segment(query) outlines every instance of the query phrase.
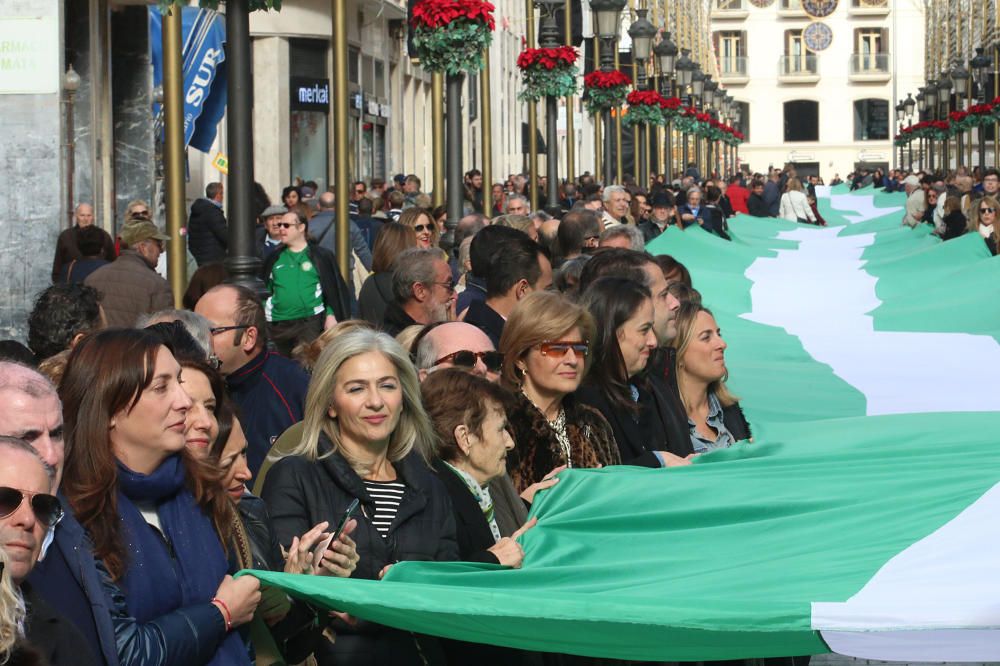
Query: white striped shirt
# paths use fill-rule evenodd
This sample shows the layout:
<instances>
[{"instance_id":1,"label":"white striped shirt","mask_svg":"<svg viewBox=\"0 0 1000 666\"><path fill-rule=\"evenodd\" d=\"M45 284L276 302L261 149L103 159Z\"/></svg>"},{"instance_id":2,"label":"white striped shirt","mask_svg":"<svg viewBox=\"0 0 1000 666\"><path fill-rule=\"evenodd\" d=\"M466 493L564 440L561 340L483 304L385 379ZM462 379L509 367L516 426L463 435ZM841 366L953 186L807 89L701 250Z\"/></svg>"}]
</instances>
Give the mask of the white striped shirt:
<instances>
[{"instance_id":1,"label":"white striped shirt","mask_svg":"<svg viewBox=\"0 0 1000 666\"><path fill-rule=\"evenodd\" d=\"M365 480L363 482L368 493L375 505L375 514L370 518L373 525L383 537L387 536L390 526L396 515L405 490L404 484L398 481L384 482Z\"/></svg>"}]
</instances>

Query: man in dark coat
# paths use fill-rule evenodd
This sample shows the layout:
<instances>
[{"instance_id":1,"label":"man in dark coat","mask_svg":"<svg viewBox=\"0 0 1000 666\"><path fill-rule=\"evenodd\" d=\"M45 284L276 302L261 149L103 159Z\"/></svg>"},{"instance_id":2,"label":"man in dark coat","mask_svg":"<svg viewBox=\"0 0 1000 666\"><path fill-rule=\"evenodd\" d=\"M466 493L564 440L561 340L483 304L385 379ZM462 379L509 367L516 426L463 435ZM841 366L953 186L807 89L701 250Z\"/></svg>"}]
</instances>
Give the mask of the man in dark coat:
<instances>
[{"instance_id":1,"label":"man in dark coat","mask_svg":"<svg viewBox=\"0 0 1000 666\"><path fill-rule=\"evenodd\" d=\"M9 576L26 601L27 613L25 624L27 641L46 658L46 663L54 666L99 664L86 640L71 622L51 608L35 591L27 579L49 541L63 511L59 500L51 494L55 480L55 472L26 440L4 436L0 440L0 486L15 489L21 493L21 499L13 512L0 518L0 547L5 551L7 563L2 575Z\"/></svg>"},{"instance_id":2,"label":"man in dark coat","mask_svg":"<svg viewBox=\"0 0 1000 666\"><path fill-rule=\"evenodd\" d=\"M75 225L61 232L57 241L52 271L52 280L56 283L64 269L70 262L84 258L79 248L79 233L84 228L94 226L94 213L91 204L82 203L77 205L74 214ZM98 256L109 262L113 262L116 257L114 242L110 235L102 229L96 227L101 235L101 251Z\"/></svg>"},{"instance_id":3,"label":"man in dark coat","mask_svg":"<svg viewBox=\"0 0 1000 666\"><path fill-rule=\"evenodd\" d=\"M392 281L394 301L388 304L385 314L382 329L393 337L409 326L447 321L454 317L455 290L450 268L438 249L409 248L395 260Z\"/></svg>"},{"instance_id":4,"label":"man in dark coat","mask_svg":"<svg viewBox=\"0 0 1000 666\"><path fill-rule=\"evenodd\" d=\"M239 406L242 414L242 423L248 442L248 464L252 473L256 474L273 442L290 426L302 419L309 378L306 372L295 362L267 349L266 322L263 306L258 298L248 289L235 285L218 285L204 294L195 307L195 312L204 316L211 322L212 352L220 361L230 394Z\"/></svg>"},{"instance_id":5,"label":"man in dark coat","mask_svg":"<svg viewBox=\"0 0 1000 666\"><path fill-rule=\"evenodd\" d=\"M192 205L187 229L189 249L199 266L215 261L220 261L225 258L228 245L228 230L226 220L222 210L224 191L222 183L213 182L206 185L206 197L197 199Z\"/></svg>"}]
</instances>

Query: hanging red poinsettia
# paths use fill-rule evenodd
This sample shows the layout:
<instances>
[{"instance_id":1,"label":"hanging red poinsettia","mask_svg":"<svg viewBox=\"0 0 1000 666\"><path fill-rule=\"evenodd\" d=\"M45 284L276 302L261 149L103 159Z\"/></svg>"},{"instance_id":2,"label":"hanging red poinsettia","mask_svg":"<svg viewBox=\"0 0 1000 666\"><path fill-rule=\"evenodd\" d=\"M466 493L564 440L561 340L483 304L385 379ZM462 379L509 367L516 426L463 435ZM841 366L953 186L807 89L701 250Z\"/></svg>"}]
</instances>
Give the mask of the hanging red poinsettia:
<instances>
[{"instance_id":1,"label":"hanging red poinsettia","mask_svg":"<svg viewBox=\"0 0 1000 666\"><path fill-rule=\"evenodd\" d=\"M578 55L576 49L570 46L527 49L518 56L517 65L522 74L523 88L518 98L529 101L537 101L547 96L562 97L575 94L577 90L576 77L579 71L575 65Z\"/></svg>"},{"instance_id":2,"label":"hanging red poinsettia","mask_svg":"<svg viewBox=\"0 0 1000 666\"><path fill-rule=\"evenodd\" d=\"M625 101L627 90L631 83L631 79L619 70L605 71L596 70L584 76L584 86L585 90L583 99L588 111L591 115L611 109L620 107Z\"/></svg>"},{"instance_id":3,"label":"hanging red poinsettia","mask_svg":"<svg viewBox=\"0 0 1000 666\"><path fill-rule=\"evenodd\" d=\"M411 24L414 29L413 41L417 48L422 67L429 71L454 75L466 71L476 71L482 67L482 51L490 45L495 24L493 16L494 5L484 0L418 0L413 8Z\"/></svg>"}]
</instances>

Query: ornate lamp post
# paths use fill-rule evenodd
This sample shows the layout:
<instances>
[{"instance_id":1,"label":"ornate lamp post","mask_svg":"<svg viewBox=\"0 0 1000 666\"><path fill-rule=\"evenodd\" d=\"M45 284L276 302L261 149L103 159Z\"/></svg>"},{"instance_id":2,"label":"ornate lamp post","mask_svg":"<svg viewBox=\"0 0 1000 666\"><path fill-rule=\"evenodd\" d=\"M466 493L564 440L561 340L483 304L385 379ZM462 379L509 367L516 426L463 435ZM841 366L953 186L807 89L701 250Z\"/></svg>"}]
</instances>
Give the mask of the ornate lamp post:
<instances>
[{"instance_id":1,"label":"ornate lamp post","mask_svg":"<svg viewBox=\"0 0 1000 666\"><path fill-rule=\"evenodd\" d=\"M600 39L601 71L609 72L614 69L614 61L619 33L621 14L626 4L626 0L590 0L590 7L595 17L597 37ZM603 180L606 185L612 183L614 179L613 147L614 143L613 126L610 108L602 112L604 128L604 149Z\"/></svg>"},{"instance_id":2,"label":"ornate lamp post","mask_svg":"<svg viewBox=\"0 0 1000 666\"><path fill-rule=\"evenodd\" d=\"M988 81L988 72L993 63L992 57L985 54L983 47L977 47L975 57L971 60L970 65L976 88L975 95L979 103L985 103L987 98L986 85ZM986 126L981 124L977 127L978 143L978 164L981 176L984 172L986 163L985 158L986 147L985 142Z\"/></svg>"},{"instance_id":3,"label":"ornate lamp post","mask_svg":"<svg viewBox=\"0 0 1000 666\"><path fill-rule=\"evenodd\" d=\"M679 96L689 105L693 104L691 98L688 94L688 86L692 84L694 73L697 66L687 55L691 52L687 49L682 49L680 58L675 65ZM686 169L689 159L688 134L684 134L682 138L682 159L683 163L681 169L682 174Z\"/></svg>"},{"instance_id":4,"label":"ornate lamp post","mask_svg":"<svg viewBox=\"0 0 1000 666\"><path fill-rule=\"evenodd\" d=\"M905 113L905 109L902 101L896 105L895 109L898 128L897 134L902 138L902 132ZM902 164L903 160L903 148L901 143L899 146L899 158L897 164Z\"/></svg>"},{"instance_id":5,"label":"ornate lamp post","mask_svg":"<svg viewBox=\"0 0 1000 666\"><path fill-rule=\"evenodd\" d=\"M691 84L691 95L692 105L697 110L701 111L701 103L706 77L699 64L695 63L695 67L692 73ZM701 142L698 137L694 137L694 159L698 172L703 174L703 165L701 159Z\"/></svg>"},{"instance_id":6,"label":"ornate lamp post","mask_svg":"<svg viewBox=\"0 0 1000 666\"><path fill-rule=\"evenodd\" d=\"M673 74L678 50L677 45L670 39L670 33L664 31L661 40L653 49L658 66L660 77L660 93L665 97L669 97L671 93L670 86L670 81ZM672 180L672 123L668 120L665 129L665 159L663 165L665 176L668 183Z\"/></svg>"},{"instance_id":7,"label":"ornate lamp post","mask_svg":"<svg viewBox=\"0 0 1000 666\"><path fill-rule=\"evenodd\" d=\"M717 83L712 80L710 76L706 76L702 97L703 101L703 108L707 108L717 109L715 102L715 94L719 87ZM705 173L702 177L712 177L714 170L713 142L709 137L705 137Z\"/></svg>"},{"instance_id":8,"label":"ornate lamp post","mask_svg":"<svg viewBox=\"0 0 1000 666\"><path fill-rule=\"evenodd\" d=\"M961 63L958 63L948 72L954 93L956 110L961 110L962 106L962 99L965 95L970 77L968 70L963 67ZM962 162L964 133L960 131L956 134L957 140L957 146L956 167Z\"/></svg>"},{"instance_id":9,"label":"ornate lamp post","mask_svg":"<svg viewBox=\"0 0 1000 666\"><path fill-rule=\"evenodd\" d=\"M938 116L938 87L936 79L932 79L927 82L925 89L924 97L927 109L929 113L929 121L937 120ZM933 137L928 137L929 151L929 165L932 172L935 168L935 143ZM943 163L947 159L946 156L942 159Z\"/></svg>"},{"instance_id":10,"label":"ornate lamp post","mask_svg":"<svg viewBox=\"0 0 1000 666\"><path fill-rule=\"evenodd\" d=\"M938 80L938 89L937 102L941 110L939 110L939 118L945 121L949 121L949 114L951 110L951 94L953 85L951 81L950 76L947 71L942 73ZM946 170L951 168L951 151L950 138L946 136L943 141L943 168ZM956 158L956 167L959 160Z\"/></svg>"},{"instance_id":11,"label":"ornate lamp post","mask_svg":"<svg viewBox=\"0 0 1000 666\"><path fill-rule=\"evenodd\" d=\"M546 121L546 170L547 182L545 195L546 199L546 211L553 216L558 215L561 209L558 199L558 143L557 128L558 100L556 96L550 95L545 97ZM556 18L556 11L565 6L564 0L535 0L540 12L539 35L539 46L545 48L554 48L561 45L561 33ZM567 115L573 110L567 107Z\"/></svg>"},{"instance_id":12,"label":"ornate lamp post","mask_svg":"<svg viewBox=\"0 0 1000 666\"><path fill-rule=\"evenodd\" d=\"M66 210L69 220L69 226L73 225L73 220L75 203L74 199L75 145L74 112L74 105L75 95L81 85L81 78L70 63L63 77L62 86L66 94L65 101L66 111Z\"/></svg>"},{"instance_id":13,"label":"ornate lamp post","mask_svg":"<svg viewBox=\"0 0 1000 666\"><path fill-rule=\"evenodd\" d=\"M906 99L902 103L906 117L908 118L908 122L912 124L912 120L916 104L917 104L909 92ZM907 144L907 161L908 167L911 171L913 167L912 146L912 139Z\"/></svg>"},{"instance_id":14,"label":"ornate lamp post","mask_svg":"<svg viewBox=\"0 0 1000 666\"><path fill-rule=\"evenodd\" d=\"M637 18L628 29L628 34L632 42L632 50L633 60L637 66L638 77L635 83L635 90L642 90L646 88L646 63L650 57L652 49L652 41L656 34L656 28L646 17L648 9L636 9ZM646 167L646 134L648 130L646 124L639 124L638 129L638 140L634 142L636 146L635 155L639 185L645 187L648 182L648 173Z\"/></svg>"}]
</instances>

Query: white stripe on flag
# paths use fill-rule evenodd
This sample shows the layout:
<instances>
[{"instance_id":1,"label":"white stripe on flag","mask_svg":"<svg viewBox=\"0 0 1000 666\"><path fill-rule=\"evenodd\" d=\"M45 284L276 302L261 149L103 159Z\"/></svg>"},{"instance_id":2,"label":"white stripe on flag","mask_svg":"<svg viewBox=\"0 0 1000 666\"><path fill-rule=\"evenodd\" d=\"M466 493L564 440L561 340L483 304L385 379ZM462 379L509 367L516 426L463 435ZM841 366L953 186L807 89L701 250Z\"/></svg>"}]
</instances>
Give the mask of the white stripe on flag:
<instances>
[{"instance_id":1,"label":"white stripe on flag","mask_svg":"<svg viewBox=\"0 0 1000 666\"><path fill-rule=\"evenodd\" d=\"M1000 550L1000 487L999 483L948 523L890 559L858 593L843 603L816 602L812 604L812 628L819 631L832 650L841 654L867 659L909 661L1000 661L1000 576L997 569L997 554Z\"/></svg>"},{"instance_id":2,"label":"white stripe on flag","mask_svg":"<svg viewBox=\"0 0 1000 666\"><path fill-rule=\"evenodd\" d=\"M1000 410L1000 346L992 336L951 333L876 331L870 312L882 304L876 293L876 278L864 270L863 250L875 241L874 233L838 237L839 229L804 228L780 233L779 239L799 241L797 249L778 250L776 257L759 257L746 271L745 276L754 283L751 289L752 311L742 317L755 322L780 327L799 338L805 351L819 362L829 364L835 373L866 396L866 414L871 415L924 412L977 411Z\"/></svg>"}]
</instances>

